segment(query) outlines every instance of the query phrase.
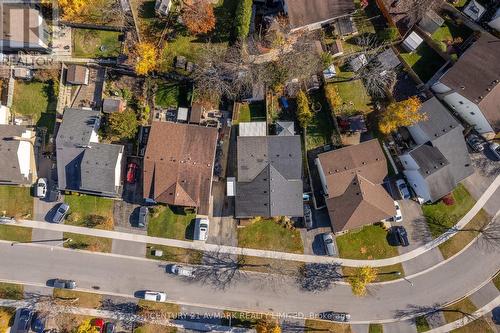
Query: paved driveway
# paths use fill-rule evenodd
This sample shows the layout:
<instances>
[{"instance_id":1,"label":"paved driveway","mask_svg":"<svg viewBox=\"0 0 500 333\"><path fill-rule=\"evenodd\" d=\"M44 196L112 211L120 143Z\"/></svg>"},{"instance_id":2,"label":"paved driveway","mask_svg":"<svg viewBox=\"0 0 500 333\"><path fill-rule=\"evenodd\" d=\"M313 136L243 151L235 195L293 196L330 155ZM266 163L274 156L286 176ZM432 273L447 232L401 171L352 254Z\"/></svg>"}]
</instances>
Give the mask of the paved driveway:
<instances>
[{"instance_id":1,"label":"paved driveway","mask_svg":"<svg viewBox=\"0 0 500 333\"><path fill-rule=\"evenodd\" d=\"M326 209L315 210L311 205L313 216L313 228L309 230L302 228L300 229L301 237L303 242L304 248L304 253L307 254L326 255L322 236L323 232L324 233L333 231L331 229L329 217ZM336 253L338 257L338 251L336 250ZM336 245L334 241L335 249L336 249Z\"/></svg>"},{"instance_id":2,"label":"paved driveway","mask_svg":"<svg viewBox=\"0 0 500 333\"><path fill-rule=\"evenodd\" d=\"M209 236L207 242L209 243L223 245L237 246L237 221L233 218L234 212L234 198L228 197L225 195L226 185L226 181L220 180L222 181L214 181L212 187L212 204L210 218Z\"/></svg>"}]
</instances>

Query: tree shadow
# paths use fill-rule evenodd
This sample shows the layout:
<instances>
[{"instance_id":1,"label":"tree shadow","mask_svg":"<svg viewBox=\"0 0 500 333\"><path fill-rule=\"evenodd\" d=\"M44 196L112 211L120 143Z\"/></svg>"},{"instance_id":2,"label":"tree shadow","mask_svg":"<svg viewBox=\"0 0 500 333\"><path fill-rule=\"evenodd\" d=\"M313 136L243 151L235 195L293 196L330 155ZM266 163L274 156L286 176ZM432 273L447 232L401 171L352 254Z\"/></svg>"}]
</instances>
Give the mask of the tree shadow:
<instances>
[{"instance_id":1,"label":"tree shadow","mask_svg":"<svg viewBox=\"0 0 500 333\"><path fill-rule=\"evenodd\" d=\"M187 226L185 230L185 236L184 234L185 239L193 240L194 239L195 225L196 219L192 219Z\"/></svg>"}]
</instances>

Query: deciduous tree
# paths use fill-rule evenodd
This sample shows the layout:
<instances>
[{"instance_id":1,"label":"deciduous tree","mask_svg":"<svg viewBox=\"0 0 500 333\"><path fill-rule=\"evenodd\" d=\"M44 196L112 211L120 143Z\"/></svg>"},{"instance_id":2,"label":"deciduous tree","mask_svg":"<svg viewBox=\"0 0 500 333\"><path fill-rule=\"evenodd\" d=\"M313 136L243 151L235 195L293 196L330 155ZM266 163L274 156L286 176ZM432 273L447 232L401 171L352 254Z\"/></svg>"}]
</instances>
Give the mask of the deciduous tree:
<instances>
[{"instance_id":1,"label":"deciduous tree","mask_svg":"<svg viewBox=\"0 0 500 333\"><path fill-rule=\"evenodd\" d=\"M127 111L113 113L109 118L109 130L111 135L119 137L121 139L130 139L134 138L137 132L138 128L138 123L135 112L131 110L125 110Z\"/></svg>"},{"instance_id":2,"label":"deciduous tree","mask_svg":"<svg viewBox=\"0 0 500 333\"><path fill-rule=\"evenodd\" d=\"M190 33L197 35L198 34L203 34L207 33L211 31L215 28L216 21L214 13L212 4L205 0L183 0L183 8L181 13L183 22L186 26Z\"/></svg>"},{"instance_id":3,"label":"deciduous tree","mask_svg":"<svg viewBox=\"0 0 500 333\"><path fill-rule=\"evenodd\" d=\"M368 284L373 282L376 278L378 273L377 269L369 266L365 266L356 269L355 273L347 278L347 280L351 286L353 294L357 296L364 296L367 292L366 288Z\"/></svg>"},{"instance_id":4,"label":"deciduous tree","mask_svg":"<svg viewBox=\"0 0 500 333\"><path fill-rule=\"evenodd\" d=\"M281 333L281 329L276 319L267 317L265 317L258 321L256 328L257 333Z\"/></svg>"},{"instance_id":5,"label":"deciduous tree","mask_svg":"<svg viewBox=\"0 0 500 333\"><path fill-rule=\"evenodd\" d=\"M144 75L150 72L156 68L157 64L157 50L154 44L146 42L143 42L138 44L136 48L137 62L135 67L136 73L140 75Z\"/></svg>"},{"instance_id":6,"label":"deciduous tree","mask_svg":"<svg viewBox=\"0 0 500 333\"><path fill-rule=\"evenodd\" d=\"M384 112L380 120L379 127L380 131L384 134L388 134L394 131L401 126L410 126L415 124L418 122L426 119L426 115L419 112L421 105L420 101L415 95L406 100L399 102L395 102L390 104Z\"/></svg>"},{"instance_id":7,"label":"deciduous tree","mask_svg":"<svg viewBox=\"0 0 500 333\"><path fill-rule=\"evenodd\" d=\"M325 84L324 86L325 96L330 107L333 115L335 115L335 112L342 106L343 102L338 90L334 84Z\"/></svg>"},{"instance_id":8,"label":"deciduous tree","mask_svg":"<svg viewBox=\"0 0 500 333\"><path fill-rule=\"evenodd\" d=\"M313 117L313 114L310 108L309 103L308 97L304 91L300 91L297 96L297 118L302 128L306 128L311 121Z\"/></svg>"},{"instance_id":9,"label":"deciduous tree","mask_svg":"<svg viewBox=\"0 0 500 333\"><path fill-rule=\"evenodd\" d=\"M75 331L77 333L98 333L99 331L99 329L95 326L93 326L90 319L88 320L86 320L81 323L80 324Z\"/></svg>"},{"instance_id":10,"label":"deciduous tree","mask_svg":"<svg viewBox=\"0 0 500 333\"><path fill-rule=\"evenodd\" d=\"M236 9L235 18L235 34L237 38L243 39L248 36L251 22L253 0L238 0L238 4Z\"/></svg>"}]
</instances>

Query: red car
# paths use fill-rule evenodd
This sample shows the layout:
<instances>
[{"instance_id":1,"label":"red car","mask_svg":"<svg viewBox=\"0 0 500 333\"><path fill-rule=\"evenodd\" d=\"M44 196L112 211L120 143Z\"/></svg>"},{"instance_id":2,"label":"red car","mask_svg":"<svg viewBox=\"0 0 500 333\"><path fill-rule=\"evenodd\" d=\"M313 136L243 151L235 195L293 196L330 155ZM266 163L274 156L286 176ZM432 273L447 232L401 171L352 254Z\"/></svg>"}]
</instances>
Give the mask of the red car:
<instances>
[{"instance_id":1,"label":"red car","mask_svg":"<svg viewBox=\"0 0 500 333\"><path fill-rule=\"evenodd\" d=\"M92 320L92 326L96 328L99 328L99 333L100 333L104 332L104 328L105 324L104 320L101 318L96 318Z\"/></svg>"},{"instance_id":2,"label":"red car","mask_svg":"<svg viewBox=\"0 0 500 333\"><path fill-rule=\"evenodd\" d=\"M136 174L138 167L138 165L137 164L132 162L128 164L127 178L126 179L128 183L135 183L136 179Z\"/></svg>"}]
</instances>

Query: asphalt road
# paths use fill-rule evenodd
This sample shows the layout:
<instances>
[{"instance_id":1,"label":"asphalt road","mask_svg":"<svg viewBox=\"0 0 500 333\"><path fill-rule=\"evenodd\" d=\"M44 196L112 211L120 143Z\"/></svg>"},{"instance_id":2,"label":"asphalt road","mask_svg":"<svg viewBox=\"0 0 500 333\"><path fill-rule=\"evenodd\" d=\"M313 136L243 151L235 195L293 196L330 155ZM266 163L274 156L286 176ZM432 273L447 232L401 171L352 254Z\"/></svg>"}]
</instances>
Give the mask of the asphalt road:
<instances>
[{"instance_id":1,"label":"asphalt road","mask_svg":"<svg viewBox=\"0 0 500 333\"><path fill-rule=\"evenodd\" d=\"M299 312L306 316L315 313L331 310L350 312L354 321L369 321L390 319L394 317L396 311L408 309L409 305L429 306L433 304L449 302L461 297L481 284L496 272L500 266L500 258L498 251L472 246L452 260L428 272L412 278L413 286L403 280L371 287L371 295L361 298L353 296L348 285L339 284L327 291L316 293L305 292L299 289L292 279L273 283L256 274L251 275L223 291L217 290L210 286L185 281L165 273L164 267L161 263L137 258L97 254L57 248L51 250L49 246L18 244L12 246L6 242L0 242L0 279L20 281L26 283L44 283L48 280L58 277L76 280L80 288L90 289L94 286L99 286L101 291L132 296L136 292L142 290L166 291L169 299L176 302L216 308L261 311L272 311L276 313L290 313Z\"/></svg>"}]
</instances>

